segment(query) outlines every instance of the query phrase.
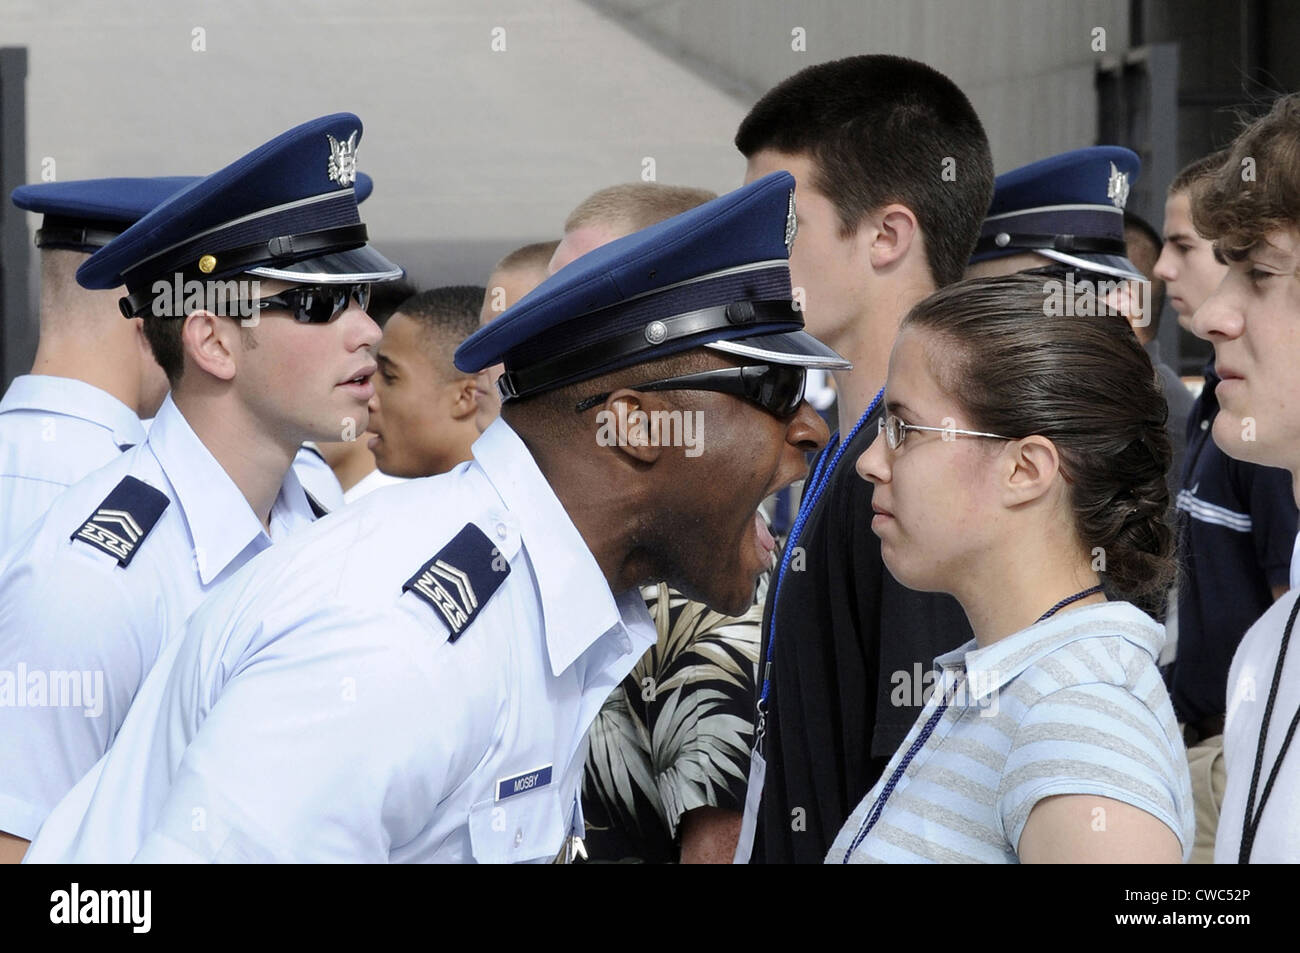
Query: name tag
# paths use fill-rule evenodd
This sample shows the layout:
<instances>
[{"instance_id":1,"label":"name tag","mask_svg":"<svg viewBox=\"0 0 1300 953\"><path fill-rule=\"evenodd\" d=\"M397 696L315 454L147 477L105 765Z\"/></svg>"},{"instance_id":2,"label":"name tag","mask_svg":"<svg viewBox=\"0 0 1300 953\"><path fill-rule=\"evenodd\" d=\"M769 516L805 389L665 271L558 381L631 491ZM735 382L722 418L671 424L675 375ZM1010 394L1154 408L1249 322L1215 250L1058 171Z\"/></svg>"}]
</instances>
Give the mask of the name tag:
<instances>
[{"instance_id":1,"label":"name tag","mask_svg":"<svg viewBox=\"0 0 1300 953\"><path fill-rule=\"evenodd\" d=\"M547 765L522 774L498 780L495 800L499 801L543 787L552 782L552 765Z\"/></svg>"}]
</instances>

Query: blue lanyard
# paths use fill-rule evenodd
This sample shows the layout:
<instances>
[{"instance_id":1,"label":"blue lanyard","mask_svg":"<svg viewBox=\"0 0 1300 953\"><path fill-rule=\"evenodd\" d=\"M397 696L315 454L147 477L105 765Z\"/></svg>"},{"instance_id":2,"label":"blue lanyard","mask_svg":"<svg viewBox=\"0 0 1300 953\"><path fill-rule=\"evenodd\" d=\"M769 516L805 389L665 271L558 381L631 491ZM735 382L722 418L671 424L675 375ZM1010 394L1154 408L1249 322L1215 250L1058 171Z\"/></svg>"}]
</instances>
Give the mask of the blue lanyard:
<instances>
[{"instance_id":1,"label":"blue lanyard","mask_svg":"<svg viewBox=\"0 0 1300 953\"><path fill-rule=\"evenodd\" d=\"M809 481L810 491L805 494L784 549L778 571L772 606L771 622L764 659L763 684L758 703L759 723L756 739L756 748L761 742L764 728L766 706L770 691L772 658L775 639L775 623L781 587L803 528L829 482L831 476L848 446L875 411L883 397L884 389L882 386L844 441L838 443L838 433L816 459Z\"/></svg>"},{"instance_id":2,"label":"blue lanyard","mask_svg":"<svg viewBox=\"0 0 1300 953\"><path fill-rule=\"evenodd\" d=\"M844 856L842 863L847 865L853 854L878 821L887 802L911 761L928 740L945 711L950 707L965 677L964 673L954 684L951 692L930 716L920 733L888 780ZM1049 618L1062 608L1074 602L1103 591L1103 587L1099 585L1081 591L1058 602L1036 620L1035 625Z\"/></svg>"}]
</instances>

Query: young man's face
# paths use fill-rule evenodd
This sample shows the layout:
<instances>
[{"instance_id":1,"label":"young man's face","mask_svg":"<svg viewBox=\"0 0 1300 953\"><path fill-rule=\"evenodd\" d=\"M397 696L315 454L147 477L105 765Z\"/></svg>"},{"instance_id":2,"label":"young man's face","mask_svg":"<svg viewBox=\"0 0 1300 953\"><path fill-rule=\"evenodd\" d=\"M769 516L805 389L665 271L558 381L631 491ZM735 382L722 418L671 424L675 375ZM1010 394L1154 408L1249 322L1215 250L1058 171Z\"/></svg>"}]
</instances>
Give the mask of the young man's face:
<instances>
[{"instance_id":1,"label":"young man's face","mask_svg":"<svg viewBox=\"0 0 1300 953\"><path fill-rule=\"evenodd\" d=\"M1193 333L1215 345L1215 371L1222 379L1215 392L1221 408L1213 424L1214 441L1230 456L1253 463L1295 470L1300 466L1300 374L1295 373L1300 357L1300 229L1272 233L1254 247L1245 260L1229 264L1224 280L1194 314Z\"/></svg>"},{"instance_id":2,"label":"young man's face","mask_svg":"<svg viewBox=\"0 0 1300 953\"><path fill-rule=\"evenodd\" d=\"M525 268L493 272L489 279L479 317L480 328L489 323L515 304L548 276L541 268ZM504 365L499 362L475 374L474 383L477 400L476 425L481 434L500 414L500 400L496 384L504 369Z\"/></svg>"},{"instance_id":3,"label":"young man's face","mask_svg":"<svg viewBox=\"0 0 1300 953\"><path fill-rule=\"evenodd\" d=\"M370 447L380 471L400 477L423 477L445 472L461 462L464 422L474 410L474 378L451 372L451 354L439 354L437 345L420 323L399 311L392 315L385 326L378 353L379 372L376 378L375 398L370 403Z\"/></svg>"},{"instance_id":4,"label":"young man's face","mask_svg":"<svg viewBox=\"0 0 1300 953\"><path fill-rule=\"evenodd\" d=\"M1221 282L1227 269L1213 258L1212 244L1197 233L1192 225L1188 195L1185 191L1170 196L1166 202L1164 226L1164 243L1154 268L1154 275L1165 282L1167 298L1177 314L1180 325L1187 330L1192 331L1192 316Z\"/></svg>"},{"instance_id":5,"label":"young man's face","mask_svg":"<svg viewBox=\"0 0 1300 953\"><path fill-rule=\"evenodd\" d=\"M353 297L344 312L325 324L299 323L288 310L262 310L254 327L240 328L238 366L235 383L259 420L287 442L300 443L305 440L339 440L343 434L365 431L368 419L367 403L373 394L372 377L376 368L373 349L380 339L380 329ZM277 280L259 280L260 297L269 297L300 286Z\"/></svg>"},{"instance_id":6,"label":"young man's face","mask_svg":"<svg viewBox=\"0 0 1300 953\"><path fill-rule=\"evenodd\" d=\"M815 164L809 157L764 149L755 153L748 161L744 182L752 182L770 173L783 170L790 172L796 180L796 212L798 229L790 255L791 282L795 289L803 288L804 318L807 331L833 347L855 323L863 309L867 291L866 278L870 270L869 249L854 235L842 237L840 219L832 202L815 188Z\"/></svg>"}]
</instances>

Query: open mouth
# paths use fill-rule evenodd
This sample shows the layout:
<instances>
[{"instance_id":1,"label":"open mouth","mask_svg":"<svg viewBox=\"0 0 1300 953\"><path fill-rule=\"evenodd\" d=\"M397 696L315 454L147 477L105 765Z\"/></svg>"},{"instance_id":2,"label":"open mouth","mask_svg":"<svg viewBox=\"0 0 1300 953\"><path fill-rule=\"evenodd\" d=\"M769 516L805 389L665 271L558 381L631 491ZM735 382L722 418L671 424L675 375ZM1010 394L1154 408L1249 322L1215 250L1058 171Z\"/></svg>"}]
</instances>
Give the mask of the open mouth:
<instances>
[{"instance_id":1,"label":"open mouth","mask_svg":"<svg viewBox=\"0 0 1300 953\"><path fill-rule=\"evenodd\" d=\"M357 398L368 400L374 393L374 388L371 379L376 369L373 365L362 369L354 376L337 385L354 394Z\"/></svg>"},{"instance_id":2,"label":"open mouth","mask_svg":"<svg viewBox=\"0 0 1300 953\"><path fill-rule=\"evenodd\" d=\"M773 567L775 563L776 542L761 514L756 511L754 515L755 550L761 565L765 570Z\"/></svg>"}]
</instances>

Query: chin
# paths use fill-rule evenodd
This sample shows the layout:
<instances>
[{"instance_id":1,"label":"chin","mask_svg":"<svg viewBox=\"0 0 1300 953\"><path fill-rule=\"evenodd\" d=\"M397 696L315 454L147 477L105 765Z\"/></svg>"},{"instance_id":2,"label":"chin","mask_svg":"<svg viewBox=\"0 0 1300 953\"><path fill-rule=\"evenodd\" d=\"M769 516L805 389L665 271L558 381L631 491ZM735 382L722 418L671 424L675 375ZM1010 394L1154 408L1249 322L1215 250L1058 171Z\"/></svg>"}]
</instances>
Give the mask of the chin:
<instances>
[{"instance_id":1,"label":"chin","mask_svg":"<svg viewBox=\"0 0 1300 953\"><path fill-rule=\"evenodd\" d=\"M1212 437L1216 445L1227 455L1241 461L1268 466L1283 466L1282 460L1272 460L1271 448L1257 440L1249 440L1243 439L1244 428L1243 417L1222 406L1213 423Z\"/></svg>"},{"instance_id":2,"label":"chin","mask_svg":"<svg viewBox=\"0 0 1300 953\"><path fill-rule=\"evenodd\" d=\"M728 580L730 585L725 584L723 580L712 580L710 584L704 587L699 587L683 581L682 584L669 580L669 585L676 589L689 599L701 603L710 609L721 614L734 617L744 615L754 605L754 598L757 588L757 578L747 578L743 580Z\"/></svg>"}]
</instances>

